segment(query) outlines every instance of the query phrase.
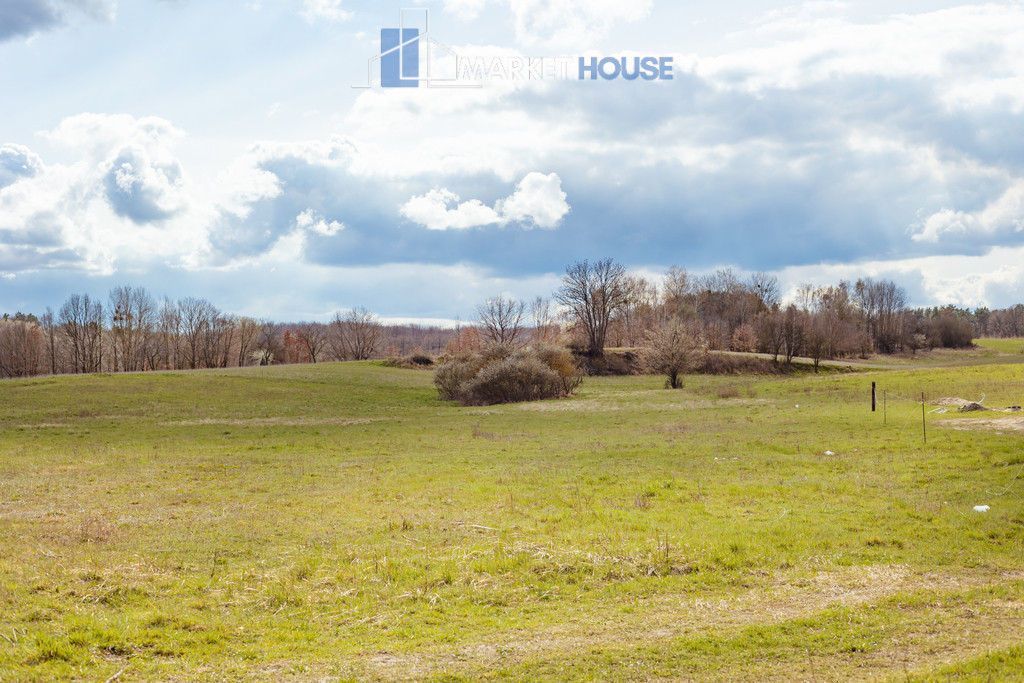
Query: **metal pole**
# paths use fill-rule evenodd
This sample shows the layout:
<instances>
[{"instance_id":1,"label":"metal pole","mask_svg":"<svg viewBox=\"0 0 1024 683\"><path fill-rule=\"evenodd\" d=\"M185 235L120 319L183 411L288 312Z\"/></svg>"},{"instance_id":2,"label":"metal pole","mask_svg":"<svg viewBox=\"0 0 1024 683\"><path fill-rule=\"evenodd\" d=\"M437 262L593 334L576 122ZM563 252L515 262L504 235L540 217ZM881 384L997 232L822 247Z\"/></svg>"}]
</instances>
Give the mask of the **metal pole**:
<instances>
[{"instance_id":1,"label":"metal pole","mask_svg":"<svg viewBox=\"0 0 1024 683\"><path fill-rule=\"evenodd\" d=\"M871 408L872 412L876 412L876 382L872 382L871 387Z\"/></svg>"}]
</instances>

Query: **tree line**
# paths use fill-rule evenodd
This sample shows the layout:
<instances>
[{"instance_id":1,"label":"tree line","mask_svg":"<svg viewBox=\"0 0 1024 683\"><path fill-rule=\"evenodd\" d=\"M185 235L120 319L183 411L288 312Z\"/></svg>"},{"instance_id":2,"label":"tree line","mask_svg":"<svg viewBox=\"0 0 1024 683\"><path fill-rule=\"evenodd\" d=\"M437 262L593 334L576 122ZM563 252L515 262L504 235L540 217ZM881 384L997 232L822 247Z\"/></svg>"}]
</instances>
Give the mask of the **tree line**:
<instances>
[{"instance_id":1,"label":"tree line","mask_svg":"<svg viewBox=\"0 0 1024 683\"><path fill-rule=\"evenodd\" d=\"M280 363L313 363L329 360L365 360L396 347L396 343L410 345L406 337L416 336L416 346L429 337L429 330L415 336L409 327L386 328L373 313L361 308L336 313L329 323L284 324L227 314L205 298L188 297L175 301L166 298L158 300L142 287L121 286L111 290L105 302L84 294L71 294L56 312L49 308L40 316L18 313L0 318L0 377L22 377L43 374L62 374L236 367Z\"/></svg>"},{"instance_id":2,"label":"tree line","mask_svg":"<svg viewBox=\"0 0 1024 683\"><path fill-rule=\"evenodd\" d=\"M53 374L237 367L262 364L360 360L418 353L455 354L495 343L558 342L575 348L579 354L599 362L606 347L643 347L669 323L684 323L708 349L767 353L786 360L802 355L817 360L970 345L974 337L1024 337L1024 304L999 310L947 307L909 309L906 291L890 280L867 278L825 286L804 285L793 300L783 303L777 277L764 272L741 278L728 268L700 276L674 266L657 281L627 272L623 265L607 258L596 262L580 261L567 266L561 285L552 295L527 302L499 295L479 304L477 321L451 329L436 326L386 325L364 307L336 313L330 322L281 323L228 314L205 298L158 299L141 287L119 286L103 301L86 294L71 294L56 312L49 308L40 316L18 313L0 318L0 378Z\"/></svg>"}]
</instances>

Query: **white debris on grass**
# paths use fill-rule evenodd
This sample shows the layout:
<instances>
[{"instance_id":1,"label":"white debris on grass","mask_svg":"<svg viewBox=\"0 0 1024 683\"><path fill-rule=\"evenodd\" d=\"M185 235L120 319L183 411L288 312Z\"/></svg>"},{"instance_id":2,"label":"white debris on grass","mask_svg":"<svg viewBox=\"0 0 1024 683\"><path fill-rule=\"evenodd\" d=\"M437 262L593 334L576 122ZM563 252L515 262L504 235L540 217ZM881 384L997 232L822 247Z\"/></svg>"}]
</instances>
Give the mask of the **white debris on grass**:
<instances>
[{"instance_id":1,"label":"white debris on grass","mask_svg":"<svg viewBox=\"0 0 1024 683\"><path fill-rule=\"evenodd\" d=\"M990 508L988 505L978 505L973 508L975 512L984 513L984 512L988 512Z\"/></svg>"}]
</instances>

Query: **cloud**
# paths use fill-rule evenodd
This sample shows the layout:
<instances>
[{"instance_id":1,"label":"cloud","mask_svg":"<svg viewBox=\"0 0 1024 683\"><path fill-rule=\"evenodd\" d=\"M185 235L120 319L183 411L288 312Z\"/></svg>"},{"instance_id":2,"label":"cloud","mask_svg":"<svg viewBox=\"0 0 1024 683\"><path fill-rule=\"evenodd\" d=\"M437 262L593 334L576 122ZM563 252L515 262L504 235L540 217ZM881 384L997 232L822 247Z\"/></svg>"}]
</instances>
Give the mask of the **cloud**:
<instances>
[{"instance_id":1,"label":"cloud","mask_svg":"<svg viewBox=\"0 0 1024 683\"><path fill-rule=\"evenodd\" d=\"M1024 180L1017 180L1003 194L980 211L968 212L945 208L931 215L923 221L918 232L911 236L915 241L936 243L948 237L987 241L997 234L1011 232L1019 233L1024 231Z\"/></svg>"},{"instance_id":2,"label":"cloud","mask_svg":"<svg viewBox=\"0 0 1024 683\"><path fill-rule=\"evenodd\" d=\"M421 196L414 196L400 208L401 214L413 221L433 230L465 229L501 223L501 216L494 210L475 199L461 203L458 195L446 189L434 189ZM453 204L457 205L453 208L448 207Z\"/></svg>"},{"instance_id":3,"label":"cloud","mask_svg":"<svg viewBox=\"0 0 1024 683\"><path fill-rule=\"evenodd\" d=\"M341 9L342 0L304 0L304 8L302 15L308 22L312 23L318 19L325 19L331 21L343 21L348 19L352 16L351 12Z\"/></svg>"},{"instance_id":4,"label":"cloud","mask_svg":"<svg viewBox=\"0 0 1024 683\"><path fill-rule=\"evenodd\" d=\"M328 223L325 218L312 209L308 209L296 217L296 227L299 229L319 234L323 236L330 237L345 229L345 224L333 220Z\"/></svg>"},{"instance_id":5,"label":"cloud","mask_svg":"<svg viewBox=\"0 0 1024 683\"><path fill-rule=\"evenodd\" d=\"M56 268L94 272L113 272L124 263L132 267L163 258L178 263L193 262L206 243L206 231L213 211L198 199L199 191L189 180L172 149L185 134L163 119L89 113L70 117L42 136L64 150L69 162L47 164L27 148L5 145L0 156L4 168L19 170L17 180L0 191L0 245L23 269Z\"/></svg>"},{"instance_id":6,"label":"cloud","mask_svg":"<svg viewBox=\"0 0 1024 683\"><path fill-rule=\"evenodd\" d=\"M113 3L106 0L5 0L0 6L0 42L20 36L29 36L39 32L52 29L66 23L68 14L80 13L95 19L110 19L113 15Z\"/></svg>"},{"instance_id":7,"label":"cloud","mask_svg":"<svg viewBox=\"0 0 1024 683\"><path fill-rule=\"evenodd\" d=\"M497 201L493 209L475 199L460 203L460 197L448 189L434 189L421 196L414 196L401 207L400 213L412 221L432 230L466 229L494 225L517 223L528 229L532 227L555 229L570 209L565 193L561 188L561 180L555 172L547 175L532 171L518 183L513 194L508 198Z\"/></svg>"},{"instance_id":8,"label":"cloud","mask_svg":"<svg viewBox=\"0 0 1024 683\"><path fill-rule=\"evenodd\" d=\"M544 174L537 172L531 172L524 177L517 186L512 196L496 203L496 210L506 222L515 222L549 229L557 227L571 208L566 201L567 194L561 189L561 180L556 173Z\"/></svg>"},{"instance_id":9,"label":"cloud","mask_svg":"<svg viewBox=\"0 0 1024 683\"><path fill-rule=\"evenodd\" d=\"M987 92L989 101L1002 94L1014 99L1017 107L1024 105L1024 94L1019 87L1019 75L1024 64L1024 16L1018 3L967 5L918 14L895 14L877 22L857 22L845 16L848 5L841 3L807 3L769 14L754 27L731 35L730 41L743 47L710 58L692 58L699 73L714 77L722 86L757 91L769 88L797 89L850 76L876 75L891 78L929 79L948 105L968 106L986 102L972 97Z\"/></svg>"},{"instance_id":10,"label":"cloud","mask_svg":"<svg viewBox=\"0 0 1024 683\"><path fill-rule=\"evenodd\" d=\"M445 0L444 5L445 11L453 14L462 20L467 21L476 19L488 3L488 0Z\"/></svg>"},{"instance_id":11,"label":"cloud","mask_svg":"<svg viewBox=\"0 0 1024 683\"><path fill-rule=\"evenodd\" d=\"M5 144L0 147L0 190L14 183L23 178L30 178L38 174L44 168L40 157L24 146L13 144Z\"/></svg>"},{"instance_id":12,"label":"cloud","mask_svg":"<svg viewBox=\"0 0 1024 683\"><path fill-rule=\"evenodd\" d=\"M184 208L186 200L182 193L184 181L182 167L171 150L185 135L165 119L154 117L133 118L127 115L108 115L88 113L67 118L53 131L45 135L49 140L83 154L101 170L103 191L114 212L139 224L158 222L174 216Z\"/></svg>"},{"instance_id":13,"label":"cloud","mask_svg":"<svg viewBox=\"0 0 1024 683\"><path fill-rule=\"evenodd\" d=\"M517 39L528 45L544 44L550 46L576 47L584 49L594 47L595 42L605 37L616 24L637 21L647 16L652 8L652 0L561 0L555 3L548 0L509 0L509 5L514 16Z\"/></svg>"},{"instance_id":14,"label":"cloud","mask_svg":"<svg viewBox=\"0 0 1024 683\"><path fill-rule=\"evenodd\" d=\"M116 214L129 218L139 224L161 221L173 216L183 208L183 198L179 195L183 180L182 168L175 158L162 161L154 160L147 149L129 147L121 150L117 157L110 162L110 166L104 181L107 197Z\"/></svg>"}]
</instances>

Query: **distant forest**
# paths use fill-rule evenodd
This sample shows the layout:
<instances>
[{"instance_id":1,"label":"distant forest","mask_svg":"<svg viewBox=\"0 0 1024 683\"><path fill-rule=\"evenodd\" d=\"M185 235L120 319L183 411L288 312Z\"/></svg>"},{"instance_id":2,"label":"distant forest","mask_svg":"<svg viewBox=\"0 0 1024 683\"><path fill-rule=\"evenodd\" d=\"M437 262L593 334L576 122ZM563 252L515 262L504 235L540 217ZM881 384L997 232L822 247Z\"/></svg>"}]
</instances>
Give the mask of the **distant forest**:
<instances>
[{"instance_id":1,"label":"distant forest","mask_svg":"<svg viewBox=\"0 0 1024 683\"><path fill-rule=\"evenodd\" d=\"M337 312L330 322L277 322L227 314L207 299L190 297L175 301L152 296L144 287L123 286L112 289L105 300L74 293L55 311L50 307L40 315L18 312L0 318L0 378L56 374L218 368L273 364L375 359L415 355L453 355L479 348L491 341L524 344L539 340L564 344L583 354L594 355L593 313L605 315L597 353L608 347L643 347L652 332L669 321L683 321L698 330L708 349L770 353L778 360L807 355L815 360L913 352L939 347L969 347L975 337L1024 337L1024 304L998 310L945 307L909 309L905 290L891 281L867 278L825 286L801 286L794 300L782 303L777 277L759 272L743 280L728 269L697 277L676 266L658 281L626 273L623 267L607 259L592 265L582 261L568 267L560 290L526 303L498 295L479 304L477 320L455 328L383 324L376 314L361 308ZM598 281L573 279L599 266L606 267Z\"/></svg>"}]
</instances>

